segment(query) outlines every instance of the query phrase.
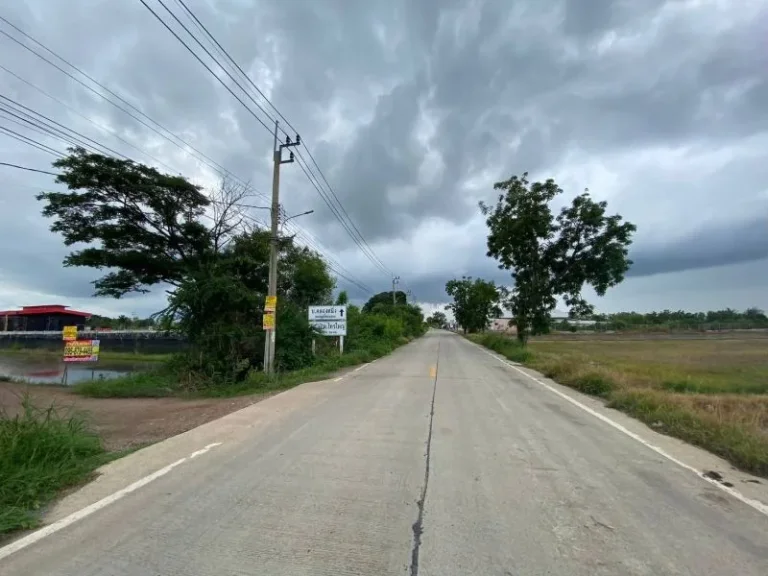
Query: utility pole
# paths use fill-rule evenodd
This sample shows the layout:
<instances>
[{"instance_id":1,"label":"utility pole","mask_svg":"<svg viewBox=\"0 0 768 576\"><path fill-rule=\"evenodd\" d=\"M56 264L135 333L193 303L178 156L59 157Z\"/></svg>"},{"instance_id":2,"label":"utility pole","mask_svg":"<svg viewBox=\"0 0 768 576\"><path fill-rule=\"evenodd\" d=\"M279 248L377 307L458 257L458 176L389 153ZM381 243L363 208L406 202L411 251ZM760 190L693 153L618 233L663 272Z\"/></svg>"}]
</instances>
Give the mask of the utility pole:
<instances>
[{"instance_id":1,"label":"utility pole","mask_svg":"<svg viewBox=\"0 0 768 576\"><path fill-rule=\"evenodd\" d=\"M273 178L271 212L270 258L269 263L268 297L277 297L277 292L279 239L280 209L279 195L280 165L294 162L294 152L290 152L289 160L282 160L282 148L289 148L300 145L301 141L299 134L293 143L288 135L284 144L278 144L278 120L275 125L273 148ZM272 328L266 330L264 356L264 371L268 374L274 373L274 364L276 337L276 322ZM273 313L276 319L276 309Z\"/></svg>"},{"instance_id":2,"label":"utility pole","mask_svg":"<svg viewBox=\"0 0 768 576\"><path fill-rule=\"evenodd\" d=\"M401 277L397 276L393 276L392 283L392 291L393 305L396 305L396 286L399 282Z\"/></svg>"}]
</instances>

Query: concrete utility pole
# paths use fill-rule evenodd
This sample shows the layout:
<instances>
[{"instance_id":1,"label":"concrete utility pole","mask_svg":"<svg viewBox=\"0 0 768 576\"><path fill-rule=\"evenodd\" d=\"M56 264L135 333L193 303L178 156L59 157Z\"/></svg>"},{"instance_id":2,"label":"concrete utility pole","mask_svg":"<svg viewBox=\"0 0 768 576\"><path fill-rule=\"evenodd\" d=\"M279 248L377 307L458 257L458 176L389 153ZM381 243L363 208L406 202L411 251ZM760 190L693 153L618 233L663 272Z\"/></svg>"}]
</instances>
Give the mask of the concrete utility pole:
<instances>
[{"instance_id":1,"label":"concrete utility pole","mask_svg":"<svg viewBox=\"0 0 768 576\"><path fill-rule=\"evenodd\" d=\"M396 305L396 286L399 282L401 277L397 276L393 276L392 283L392 291L393 305Z\"/></svg>"},{"instance_id":2,"label":"concrete utility pole","mask_svg":"<svg viewBox=\"0 0 768 576\"><path fill-rule=\"evenodd\" d=\"M278 262L280 213L279 215L279 191L280 165L294 162L294 154L291 150L289 159L282 160L282 149L300 145L301 141L300 136L296 134L296 139L293 143L288 135L284 144L278 144L278 124L276 120L273 145L273 178L271 212L270 258L269 265L268 297L277 297ZM264 371L268 374L274 373L274 365L276 334L276 322L274 327L266 330L264 357ZM276 319L276 309L273 313Z\"/></svg>"}]
</instances>

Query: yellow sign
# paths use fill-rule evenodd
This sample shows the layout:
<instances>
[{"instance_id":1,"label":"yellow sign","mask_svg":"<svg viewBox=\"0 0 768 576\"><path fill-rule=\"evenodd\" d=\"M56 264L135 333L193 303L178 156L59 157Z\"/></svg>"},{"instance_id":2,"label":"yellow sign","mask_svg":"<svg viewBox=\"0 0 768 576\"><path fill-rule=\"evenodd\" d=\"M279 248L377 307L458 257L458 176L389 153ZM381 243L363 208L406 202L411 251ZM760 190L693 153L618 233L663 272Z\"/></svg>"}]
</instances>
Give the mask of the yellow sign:
<instances>
[{"instance_id":1,"label":"yellow sign","mask_svg":"<svg viewBox=\"0 0 768 576\"><path fill-rule=\"evenodd\" d=\"M78 334L77 326L64 326L62 334L63 334L63 341L67 342L68 341L73 341L77 340L77 332Z\"/></svg>"},{"instance_id":2,"label":"yellow sign","mask_svg":"<svg viewBox=\"0 0 768 576\"><path fill-rule=\"evenodd\" d=\"M69 341L65 343L64 353L63 362L94 362L98 361L100 346L100 340L78 340L74 341Z\"/></svg>"},{"instance_id":3,"label":"yellow sign","mask_svg":"<svg viewBox=\"0 0 768 576\"><path fill-rule=\"evenodd\" d=\"M277 296L266 296L265 305L265 312L273 312L276 310L277 302Z\"/></svg>"},{"instance_id":4,"label":"yellow sign","mask_svg":"<svg viewBox=\"0 0 768 576\"><path fill-rule=\"evenodd\" d=\"M275 330L275 313L270 311L263 314L263 330Z\"/></svg>"}]
</instances>

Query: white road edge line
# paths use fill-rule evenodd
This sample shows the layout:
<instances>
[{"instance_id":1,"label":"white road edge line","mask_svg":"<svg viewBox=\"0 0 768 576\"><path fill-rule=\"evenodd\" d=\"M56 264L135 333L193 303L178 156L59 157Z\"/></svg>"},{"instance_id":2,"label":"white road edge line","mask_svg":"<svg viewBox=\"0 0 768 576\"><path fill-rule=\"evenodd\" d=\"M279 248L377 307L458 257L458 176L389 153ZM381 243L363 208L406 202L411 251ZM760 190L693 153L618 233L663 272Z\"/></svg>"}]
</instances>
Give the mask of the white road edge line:
<instances>
[{"instance_id":1,"label":"white road edge line","mask_svg":"<svg viewBox=\"0 0 768 576\"><path fill-rule=\"evenodd\" d=\"M222 443L218 442L216 443L212 443L207 445L202 449L196 451L192 453L188 458L193 459L207 452L212 448L221 445L221 444Z\"/></svg>"},{"instance_id":2,"label":"white road edge line","mask_svg":"<svg viewBox=\"0 0 768 576\"><path fill-rule=\"evenodd\" d=\"M638 442L679 466L692 472L702 479L734 497L766 516L768 516L768 506L762 502L748 497L733 488L724 485L712 479L705 477L702 472L676 458L661 448L649 442L620 424L537 378L529 374L517 366L488 351L481 346L471 342L470 343L478 347L481 351L530 379L553 393Z\"/></svg>"},{"instance_id":3,"label":"white road edge line","mask_svg":"<svg viewBox=\"0 0 768 576\"><path fill-rule=\"evenodd\" d=\"M5 546L0 549L0 561L12 554L25 548L112 504L127 495L143 487L157 479L167 474L177 466L208 451L212 448L220 445L222 443L213 443L200 450L193 452L190 456L182 458L144 477L124 488L49 525L43 527L36 531Z\"/></svg>"},{"instance_id":4,"label":"white road edge line","mask_svg":"<svg viewBox=\"0 0 768 576\"><path fill-rule=\"evenodd\" d=\"M343 377L337 377L339 378L335 378L334 381L335 382L337 382L343 379Z\"/></svg>"}]
</instances>

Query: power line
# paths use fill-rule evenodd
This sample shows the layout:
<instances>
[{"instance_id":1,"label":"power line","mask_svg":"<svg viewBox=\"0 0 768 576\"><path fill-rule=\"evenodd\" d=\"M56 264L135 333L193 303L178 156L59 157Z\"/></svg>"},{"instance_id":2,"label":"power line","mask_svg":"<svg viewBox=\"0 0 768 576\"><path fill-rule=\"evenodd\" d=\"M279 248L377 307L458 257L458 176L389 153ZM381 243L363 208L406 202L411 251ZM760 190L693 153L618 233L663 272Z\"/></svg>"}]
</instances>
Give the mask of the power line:
<instances>
[{"instance_id":1,"label":"power line","mask_svg":"<svg viewBox=\"0 0 768 576\"><path fill-rule=\"evenodd\" d=\"M352 276L352 273L332 257L325 253L327 249L323 247L319 240L310 233L309 231L300 229L297 225L294 233L306 243L310 247L322 254L328 263L339 269L348 276ZM360 281L356 284L369 293L373 293L373 291L367 286Z\"/></svg>"},{"instance_id":2,"label":"power line","mask_svg":"<svg viewBox=\"0 0 768 576\"><path fill-rule=\"evenodd\" d=\"M197 26L215 45L221 55L229 61L253 88L265 101L295 134L299 133L291 124L273 104L269 99L258 87L231 56L228 52L216 39L183 0L176 0L176 3L184 9ZM259 107L273 122L274 120L260 105ZM281 128L279 128L284 135L289 135Z\"/></svg>"},{"instance_id":3,"label":"power line","mask_svg":"<svg viewBox=\"0 0 768 576\"><path fill-rule=\"evenodd\" d=\"M179 19L162 0L157 1L187 33L224 72L261 112L265 114L270 120L275 120L250 94L227 69L200 41ZM264 126L268 129L261 120L248 106L245 102L234 93L213 71L170 27L144 0L139 1L149 10L178 41L182 43L187 50L237 99L240 104ZM214 50L218 51L219 55L229 60L254 88L279 114L277 110L226 51L210 33L183 1L176 0L192 18L198 28L203 30L215 43ZM329 207L339 219L338 210L334 210L333 206L329 203ZM287 119L285 123L290 124Z\"/></svg>"},{"instance_id":4,"label":"power line","mask_svg":"<svg viewBox=\"0 0 768 576\"><path fill-rule=\"evenodd\" d=\"M393 274L378 257L363 236L348 214L325 179L328 189L346 218L350 225L343 225L352 238L357 237L356 243L363 250L379 269L390 276ZM313 176L316 183L315 187L320 193L320 182L313 170L297 149L296 155L306 166L309 171ZM343 223L343 219L337 208L331 211L333 211L338 220ZM318 171L321 175L324 180L325 178L318 167ZM324 196L330 199L325 192Z\"/></svg>"},{"instance_id":5,"label":"power line","mask_svg":"<svg viewBox=\"0 0 768 576\"><path fill-rule=\"evenodd\" d=\"M17 39L0 29L0 33L9 39L59 71L85 88L89 91L118 109L145 127L151 130L166 140L170 142L187 154L194 156L203 163L215 171L226 174L247 188L253 188L247 184L225 168L198 150L186 141L169 130L122 97L99 82L82 70L9 21L0 15L0 21L4 22L25 37L62 62L100 88L115 98L159 128L167 133L167 135L150 125L122 106L116 103L102 93L96 90L63 68ZM68 108L72 109L60 100L52 96L6 68L2 67L3 70L47 96ZM115 136L125 143L145 154L160 164L162 163L143 150L126 141L110 131ZM98 127L105 130L109 131L108 129L96 123L92 120L75 111L79 115ZM52 149L39 143L44 151L52 153ZM239 97L238 101L245 107L258 119L255 115ZM260 105L259 107L267 117L272 118ZM188 46L174 33L174 35L180 41L190 50ZM225 84L225 88L237 98L237 97ZM261 196L267 196L257 190L254 191ZM251 80L243 73L247 80L255 87ZM194 38L194 36L185 26L185 30ZM15 139L26 138L22 135L18 135ZM30 145L35 145L22 139L21 141ZM247 93L239 83L238 85L240 89ZM210 68L201 61L206 68L211 72ZM61 152L56 152L56 155L62 156ZM197 155L191 153L189 150L195 151ZM275 107L265 98L270 106ZM276 108L275 109L281 117L283 117ZM148 7L153 14L158 15ZM287 125L291 126L289 122L285 120ZM172 136L176 141L170 138L168 135ZM216 77L221 83L221 78ZM215 60L221 67L221 63ZM163 6L168 10L167 6ZM193 51L193 55L197 56ZM257 106L259 105L254 101Z\"/></svg>"},{"instance_id":6,"label":"power line","mask_svg":"<svg viewBox=\"0 0 768 576\"><path fill-rule=\"evenodd\" d=\"M64 137L70 144L86 148L90 148L99 153L127 158L126 156L50 118L12 99L0 94L0 99L10 102L15 108L4 104L0 101L0 110L17 118L33 126L37 126L55 137ZM85 141L92 142L91 146ZM24 112L25 110L32 113L30 114ZM60 133L63 136L55 136ZM23 115L25 117L20 116L17 112Z\"/></svg>"},{"instance_id":7,"label":"power line","mask_svg":"<svg viewBox=\"0 0 768 576\"><path fill-rule=\"evenodd\" d=\"M228 175L236 180L239 180L230 172L183 139L166 128L129 102L99 82L9 21L0 15L0 21L4 22L28 39L58 59L140 115L163 130L177 140L177 142L156 128L148 124L140 118L82 81L25 44L1 29L0 34L2 34L23 48L49 64L99 97L103 99L139 123L173 144L189 155L194 157L210 168L217 172ZM193 154L188 150L194 151L197 155Z\"/></svg>"},{"instance_id":8,"label":"power line","mask_svg":"<svg viewBox=\"0 0 768 576\"><path fill-rule=\"evenodd\" d=\"M367 249L354 234L347 223L340 216L338 210L333 204L327 195L317 183L314 174L310 168L306 166L297 154L296 159L297 163L308 179L320 196L323 201L332 213L337 219L353 241L365 256L384 273L389 274L389 271L382 264L378 262L376 256Z\"/></svg>"},{"instance_id":9,"label":"power line","mask_svg":"<svg viewBox=\"0 0 768 576\"><path fill-rule=\"evenodd\" d=\"M28 171L40 173L49 175L58 176L59 174L48 171L27 167L5 162L0 162L0 166L5 166L23 170Z\"/></svg>"},{"instance_id":10,"label":"power line","mask_svg":"<svg viewBox=\"0 0 768 576\"><path fill-rule=\"evenodd\" d=\"M376 255L359 230L336 195L322 171L307 147L307 153L331 194L333 200L318 189L319 179L313 184L333 214L342 224L345 229L364 253L370 259L384 272L391 275L391 272ZM248 83L295 133L299 133L277 108L258 87L216 39L183 0L176 0L176 3L182 7L200 30L212 41L218 53L231 63ZM165 4L162 0L157 0L208 55L235 83L246 95L270 120L275 120L248 92L230 73L221 62L216 59ZM254 114L241 99L236 97L241 104L252 114ZM147 5L144 0L140 0L156 17L160 19ZM331 207L334 199L339 208ZM301 156L300 152L297 148L296 155ZM309 164L305 161L306 166L311 170ZM163 24L173 33L166 23ZM201 63L203 62L190 50ZM343 221L345 216L348 224ZM283 129L282 133L288 135Z\"/></svg>"},{"instance_id":11,"label":"power line","mask_svg":"<svg viewBox=\"0 0 768 576\"><path fill-rule=\"evenodd\" d=\"M101 130L110 134L115 138L146 156L161 166L172 172L180 172L172 168L149 153L145 150L138 147L123 138L113 130L105 126L82 114L75 109L59 99L22 77L0 64L0 69L14 77L18 80L26 84L40 93L64 107L73 113L87 121Z\"/></svg>"},{"instance_id":12,"label":"power line","mask_svg":"<svg viewBox=\"0 0 768 576\"><path fill-rule=\"evenodd\" d=\"M63 153L24 135L14 131L4 126L0 126L0 130L8 136L33 147L59 157L64 157Z\"/></svg>"},{"instance_id":13,"label":"power line","mask_svg":"<svg viewBox=\"0 0 768 576\"><path fill-rule=\"evenodd\" d=\"M166 29L191 53L226 90L243 105L244 108L266 129L268 133L272 133L270 127L250 109L240 97L235 94L235 93L189 46L144 0L139 0ZM196 38L189 30L173 13L162 0L157 0L184 29L203 49L213 61L219 63L211 54ZM245 91L242 87L227 70L222 68L241 90Z\"/></svg>"},{"instance_id":14,"label":"power line","mask_svg":"<svg viewBox=\"0 0 768 576\"><path fill-rule=\"evenodd\" d=\"M1 118L13 123L22 128L33 131L47 138L52 136L51 132L47 131L28 121L22 118L21 120L17 119L19 117L9 112L4 109L0 108L0 118ZM68 145L73 146L77 145L73 141L58 137L59 140L65 141Z\"/></svg>"}]
</instances>

